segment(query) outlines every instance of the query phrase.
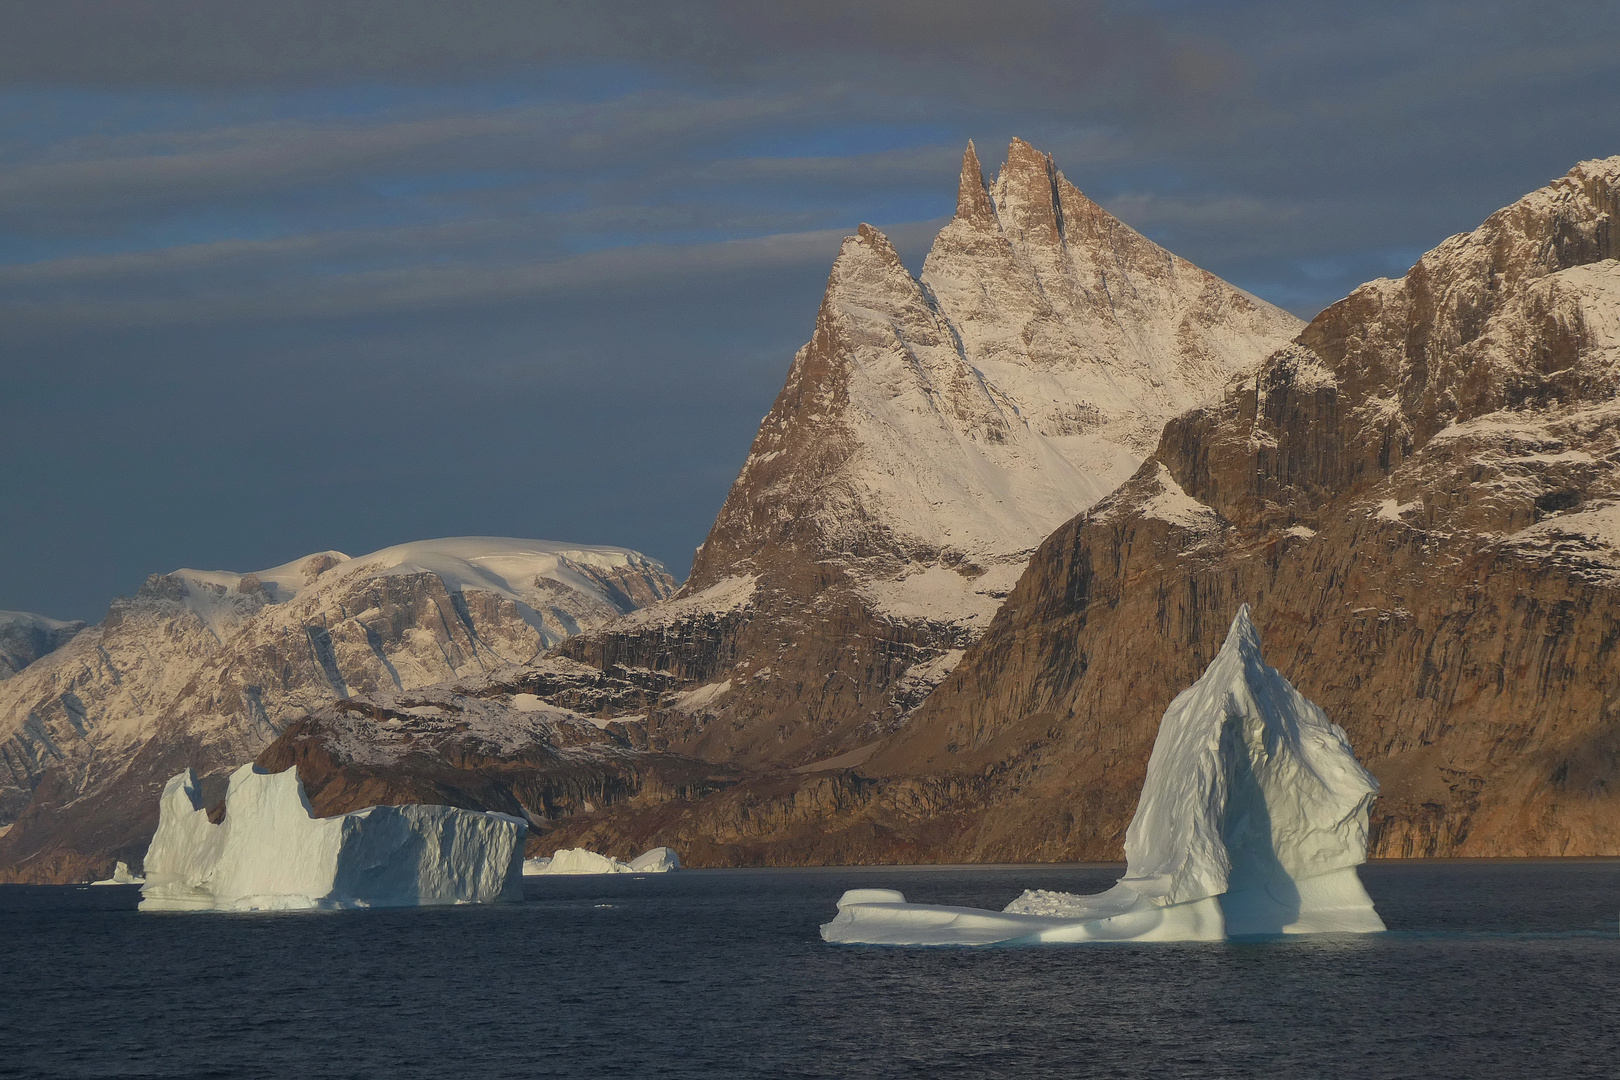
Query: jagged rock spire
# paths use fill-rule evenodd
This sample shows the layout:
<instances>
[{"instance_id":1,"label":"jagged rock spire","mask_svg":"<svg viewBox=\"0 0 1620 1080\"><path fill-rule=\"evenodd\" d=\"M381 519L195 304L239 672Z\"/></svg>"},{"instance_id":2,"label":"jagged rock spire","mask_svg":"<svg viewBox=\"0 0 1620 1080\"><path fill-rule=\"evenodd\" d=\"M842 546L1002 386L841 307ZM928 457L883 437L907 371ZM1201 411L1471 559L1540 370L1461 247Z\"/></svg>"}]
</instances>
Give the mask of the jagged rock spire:
<instances>
[{"instance_id":1,"label":"jagged rock spire","mask_svg":"<svg viewBox=\"0 0 1620 1080\"><path fill-rule=\"evenodd\" d=\"M1009 224L1027 240L1054 247L1061 245L1063 232L1057 170L1051 158L1020 138L1014 137L1009 146L1006 161L997 182L996 204L1003 221Z\"/></svg>"},{"instance_id":2,"label":"jagged rock spire","mask_svg":"<svg viewBox=\"0 0 1620 1080\"><path fill-rule=\"evenodd\" d=\"M988 224L994 222L994 210L983 179L981 167L973 142L969 140L964 154L960 177L956 217L961 220Z\"/></svg>"},{"instance_id":3,"label":"jagged rock spire","mask_svg":"<svg viewBox=\"0 0 1620 1080\"><path fill-rule=\"evenodd\" d=\"M898 253L886 235L874 227L866 223L861 223L853 239L873 252L885 265L903 270L903 265Z\"/></svg>"}]
</instances>

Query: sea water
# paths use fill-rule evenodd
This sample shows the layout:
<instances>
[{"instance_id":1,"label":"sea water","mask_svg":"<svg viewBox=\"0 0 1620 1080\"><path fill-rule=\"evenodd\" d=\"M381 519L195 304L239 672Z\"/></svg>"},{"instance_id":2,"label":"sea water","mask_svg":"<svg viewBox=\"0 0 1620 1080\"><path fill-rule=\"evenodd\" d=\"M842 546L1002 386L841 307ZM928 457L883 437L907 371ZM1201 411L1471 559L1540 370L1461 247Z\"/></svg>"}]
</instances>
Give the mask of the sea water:
<instances>
[{"instance_id":1,"label":"sea water","mask_svg":"<svg viewBox=\"0 0 1620 1080\"><path fill-rule=\"evenodd\" d=\"M0 1077L928 1077L1611 1077L1620 1071L1620 860L1376 863L1361 871L1389 934L1202 943L922 949L825 945L816 931L847 887L896 887L917 902L999 908L1026 887L1095 893L1121 872L1104 866L685 871L663 875L530 879L524 904L323 913L138 914L136 888L0 886Z\"/></svg>"}]
</instances>

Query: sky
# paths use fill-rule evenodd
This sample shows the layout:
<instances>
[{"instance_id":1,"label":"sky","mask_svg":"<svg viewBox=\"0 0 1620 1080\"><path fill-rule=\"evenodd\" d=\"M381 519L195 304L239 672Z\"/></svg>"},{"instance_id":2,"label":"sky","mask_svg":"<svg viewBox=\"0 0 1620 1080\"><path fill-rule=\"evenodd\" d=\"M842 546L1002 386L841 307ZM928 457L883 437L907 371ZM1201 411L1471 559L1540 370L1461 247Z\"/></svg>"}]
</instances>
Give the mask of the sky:
<instances>
[{"instance_id":1,"label":"sky","mask_svg":"<svg viewBox=\"0 0 1620 1080\"><path fill-rule=\"evenodd\" d=\"M1284 2L948 0L664 3L398 0L0 0L0 463L0 608L97 621L112 598L177 567L252 571L332 548L356 555L415 538L495 534L636 547L684 576L814 318L837 245L863 221L887 231L914 272L953 207L962 149L971 138L992 175L1015 134L1045 150L1080 189L1151 238L1255 294L1307 318L1369 278L1402 274L1420 253L1585 159L1620 153L1620 5L1606 2Z\"/></svg>"}]
</instances>

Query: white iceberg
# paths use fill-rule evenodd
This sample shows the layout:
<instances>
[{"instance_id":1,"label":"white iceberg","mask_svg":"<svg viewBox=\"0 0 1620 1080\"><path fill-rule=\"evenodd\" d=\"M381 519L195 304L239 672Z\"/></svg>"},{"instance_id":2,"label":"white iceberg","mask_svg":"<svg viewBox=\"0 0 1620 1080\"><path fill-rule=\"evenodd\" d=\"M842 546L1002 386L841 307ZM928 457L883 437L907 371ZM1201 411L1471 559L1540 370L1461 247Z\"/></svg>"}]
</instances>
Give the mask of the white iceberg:
<instances>
[{"instance_id":1,"label":"white iceberg","mask_svg":"<svg viewBox=\"0 0 1620 1080\"><path fill-rule=\"evenodd\" d=\"M523 869L524 876L553 875L583 875L637 873L660 873L680 869L677 853L669 847L657 847L649 850L627 862L581 848L557 850L552 857L524 860Z\"/></svg>"},{"instance_id":2,"label":"white iceberg","mask_svg":"<svg viewBox=\"0 0 1620 1080\"><path fill-rule=\"evenodd\" d=\"M527 822L508 815L429 805L376 806L329 818L315 818L295 768L274 775L247 764L230 776L222 822L211 822L201 797L196 774L190 769L169 779L162 795L159 826L144 860L146 877L140 907L144 910L285 910L430 905L522 900L521 865Z\"/></svg>"},{"instance_id":3,"label":"white iceberg","mask_svg":"<svg viewBox=\"0 0 1620 1080\"><path fill-rule=\"evenodd\" d=\"M1012 941L1162 940L1218 940L1228 936L1334 932L1373 933L1385 929L1354 868L1366 859L1368 812L1378 784L1356 760L1344 731L1263 660L1260 640L1245 604L1239 611L1220 652L1195 684L1175 698L1161 721L1136 813L1126 835L1127 873L1110 891L1088 896L1028 890L1001 911L910 904L895 890L853 889L840 898L837 917L820 929L829 942L895 944L983 944Z\"/></svg>"},{"instance_id":4,"label":"white iceberg","mask_svg":"<svg viewBox=\"0 0 1620 1080\"><path fill-rule=\"evenodd\" d=\"M126 862L117 860L113 875L109 878L90 882L91 885L101 886L116 885L143 884L145 880L143 877L132 874Z\"/></svg>"}]
</instances>

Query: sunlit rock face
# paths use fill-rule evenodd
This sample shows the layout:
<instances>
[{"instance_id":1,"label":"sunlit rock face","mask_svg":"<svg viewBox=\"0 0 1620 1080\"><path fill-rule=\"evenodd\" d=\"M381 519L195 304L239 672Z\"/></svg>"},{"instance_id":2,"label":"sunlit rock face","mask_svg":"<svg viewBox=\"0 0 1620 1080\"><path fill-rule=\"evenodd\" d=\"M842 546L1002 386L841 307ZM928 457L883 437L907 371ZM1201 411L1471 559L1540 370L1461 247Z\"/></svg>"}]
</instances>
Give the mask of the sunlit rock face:
<instances>
[{"instance_id":1,"label":"sunlit rock face","mask_svg":"<svg viewBox=\"0 0 1620 1080\"><path fill-rule=\"evenodd\" d=\"M1345 729L1382 790L1370 824L1374 856L1532 856L1620 854L1613 823L1620 814L1620 665L1613 662L1620 637L1620 247L1620 157L1586 162L1423 256L1403 279L1372 281L1318 316L1297 339L1214 402L1171 420L1151 460L1107 500L1061 527L1043 545L989 632L915 718L907 734L869 760L873 770L1019 777L985 796L991 807L946 851L977 850L996 858L1118 858L1131 799L1169 694L1218 651L1227 611L1249 601L1273 662ZM1060 829L1040 829L1042 807L1058 802L1072 809Z\"/></svg>"}]
</instances>

